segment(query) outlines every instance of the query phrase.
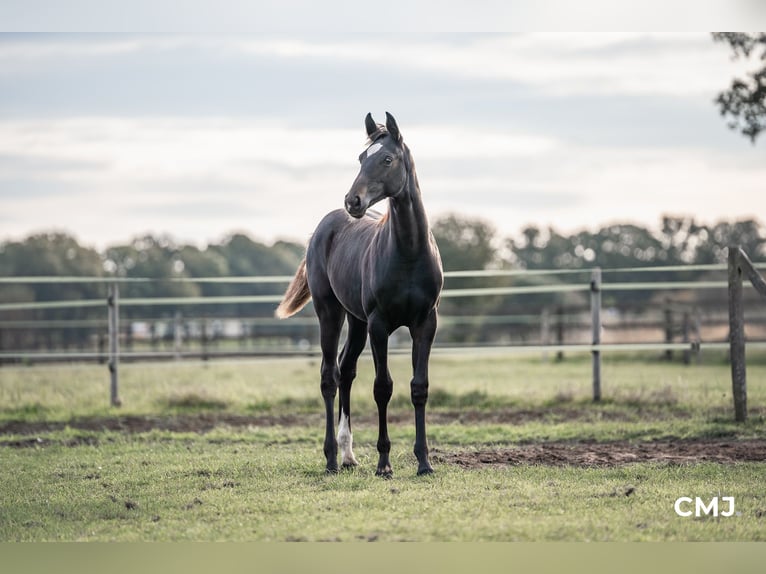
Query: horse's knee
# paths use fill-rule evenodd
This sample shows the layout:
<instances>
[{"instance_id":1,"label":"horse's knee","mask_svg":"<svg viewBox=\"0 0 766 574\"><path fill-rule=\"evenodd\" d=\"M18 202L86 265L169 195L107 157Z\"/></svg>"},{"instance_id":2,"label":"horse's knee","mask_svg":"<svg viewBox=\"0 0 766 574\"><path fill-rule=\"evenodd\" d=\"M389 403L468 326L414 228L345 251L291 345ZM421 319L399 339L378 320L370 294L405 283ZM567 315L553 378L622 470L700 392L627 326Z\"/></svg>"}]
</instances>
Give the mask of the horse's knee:
<instances>
[{"instance_id":1,"label":"horse's knee","mask_svg":"<svg viewBox=\"0 0 766 574\"><path fill-rule=\"evenodd\" d=\"M417 407L426 405L428 398L428 380L421 380L414 378L411 382L410 386L411 388L411 399L414 406Z\"/></svg>"},{"instance_id":2,"label":"horse's knee","mask_svg":"<svg viewBox=\"0 0 766 574\"><path fill-rule=\"evenodd\" d=\"M376 379L373 390L374 398L377 405L387 405L389 402L393 393L393 382L389 379Z\"/></svg>"}]
</instances>

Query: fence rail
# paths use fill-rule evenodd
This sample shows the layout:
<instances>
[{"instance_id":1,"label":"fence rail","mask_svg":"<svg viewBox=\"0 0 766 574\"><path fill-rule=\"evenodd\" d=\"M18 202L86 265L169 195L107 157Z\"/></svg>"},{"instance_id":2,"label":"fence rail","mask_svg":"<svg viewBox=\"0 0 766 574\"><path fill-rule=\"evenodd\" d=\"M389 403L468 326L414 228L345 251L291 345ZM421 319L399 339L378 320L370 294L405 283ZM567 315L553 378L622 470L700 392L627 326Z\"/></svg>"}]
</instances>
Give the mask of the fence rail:
<instances>
[{"instance_id":1,"label":"fence rail","mask_svg":"<svg viewBox=\"0 0 766 574\"><path fill-rule=\"evenodd\" d=\"M121 306L160 306L274 303L279 303L282 298L281 294L269 295L186 297L148 297L126 298L121 300ZM588 292L591 287L587 284L564 284L560 285L541 285L510 287L497 287L454 289L446 289L442 291L442 298L494 296ZM675 282L639 282L602 283L601 287L602 291L635 291L713 289L726 289L729 284L725 281L679 281ZM66 300L35 302L0 303L0 311L99 307L104 305L103 299L90 299L88 300Z\"/></svg>"},{"instance_id":2,"label":"fence rail","mask_svg":"<svg viewBox=\"0 0 766 574\"><path fill-rule=\"evenodd\" d=\"M590 293L590 343L499 346L494 345L465 347L443 346L434 348L434 353L563 352L590 352L592 357L593 400L601 399L601 352L670 351L698 352L702 349L729 349L732 361L732 377L736 421L746 420L746 394L744 352L744 317L742 309L742 273L750 280L747 284L766 296L766 283L756 269L766 268L766 264L753 264L740 248L732 247L729 251L728 265L694 265L626 268L559 270L500 270L456 271L444 273L446 278L473 278L589 275L580 282L555 284L444 289L442 298L495 297L535 294ZM122 351L119 347L119 327L120 307L165 306L177 307L234 304L275 304L282 300L281 294L192 297L119 297L119 285L155 283L159 284L182 283L280 284L290 282L292 276L172 278L158 279L134 277L0 277L0 284L65 284L90 283L107 285L109 291L106 302L102 299L68 300L0 303L0 311L94 308L108 306L108 320L80 320L78 326L108 325L109 351L87 352L0 352L0 362L4 359L36 360L108 360L110 376L110 394L112 405L119 405L119 359L159 359L166 358L247 356L254 353L243 351L180 351L178 327L174 332L176 347L173 351ZM601 333L603 327L601 296L603 292L697 290L728 290L730 342L700 342L699 335L694 341L654 343L620 343L602 344ZM634 273L712 272L728 270L728 280L612 282L603 280L605 275ZM467 317L454 316L445 318L445 324L469 324L479 319L487 324L509 322L509 317ZM282 350L273 348L265 351L271 355L311 355L316 352L310 349ZM314 319L296 317L289 322L294 325L314 325ZM263 326L281 323L273 319L257 318L250 320ZM766 342L749 342L750 347L766 348ZM557 313L557 319L563 326L563 313ZM528 322L539 321L539 317L526 317ZM35 321L16 321L20 324L31 324ZM526 322L519 318L513 322Z\"/></svg>"}]
</instances>

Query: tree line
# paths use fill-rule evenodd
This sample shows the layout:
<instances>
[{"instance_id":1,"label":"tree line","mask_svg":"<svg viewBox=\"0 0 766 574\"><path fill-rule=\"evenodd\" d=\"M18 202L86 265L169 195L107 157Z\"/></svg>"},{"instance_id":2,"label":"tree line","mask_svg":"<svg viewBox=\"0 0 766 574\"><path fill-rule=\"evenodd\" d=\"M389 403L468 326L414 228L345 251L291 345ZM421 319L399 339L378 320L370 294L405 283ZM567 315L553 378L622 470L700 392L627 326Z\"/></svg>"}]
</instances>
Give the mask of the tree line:
<instances>
[{"instance_id":1,"label":"tree line","mask_svg":"<svg viewBox=\"0 0 766 574\"><path fill-rule=\"evenodd\" d=\"M755 261L766 255L766 229L756 218L703 224L690 217L663 217L657 229L627 223L606 225L594 231L583 230L567 234L550 227L526 226L514 237L501 237L487 220L452 214L435 220L432 229L441 253L445 271L484 269L563 269L620 268L725 263L728 245L740 245ZM162 282L167 279L235 276L292 275L303 255L305 246L299 243L281 240L269 245L242 233L233 234L204 248L176 242L168 235L144 235L124 244L110 246L101 251L81 244L71 235L51 232L31 235L23 240L0 242L0 276L11 277L30 276L143 277L158 280L150 283L131 284L124 286L131 297L174 296L208 296L273 293L275 288L271 285ZM103 286L82 283L62 284L4 284L0 291L4 302L94 298L102 296Z\"/></svg>"},{"instance_id":2,"label":"tree line","mask_svg":"<svg viewBox=\"0 0 766 574\"><path fill-rule=\"evenodd\" d=\"M588 281L588 270L597 266L607 269L725 263L727 245L738 244L756 261L766 256L766 230L756 218L705 224L688 217L663 217L657 229L627 223L606 225L598 229L564 233L550 227L526 226L514 237L501 237L487 220L452 214L435 220L432 226L442 257L445 271L491 269L544 269L583 270L582 275L555 276L539 275L487 278L449 278L444 287L455 288ZM292 275L304 253L305 245L289 241L277 241L269 245L240 232L203 247L177 243L167 235L148 235L100 250L80 244L73 236L62 233L43 233L0 244L0 277L42 276L131 277L152 278L153 282L121 284L121 297L179 297L276 294L283 285L248 283L201 283L168 281L168 279L237 276ZM490 316L537 313L547 306L575 308L587 305L587 294L566 293L557 295L496 296L442 299L441 309L443 316ZM26 283L22 284L0 284L0 299L3 303L39 301L96 299L105 297L106 285L89 283ZM72 308L64 309L0 311L0 346L8 348L7 340L11 335L2 324L15 321L83 321L104 318L104 308ZM272 317L273 304L223 304L183 310L184 316L221 317ZM662 273L611 274L610 281L654 281L691 280L705 277L705 272L674 271ZM605 292L605 305L636 309L652 304L654 294L645 291ZM167 318L176 312L171 306L124 307L121 314L124 320ZM47 330L45 335L67 343L81 343L93 334L85 321L81 329ZM469 332L491 332L480 320L469 329L462 329L461 339ZM20 332L17 328L12 334L17 340Z\"/></svg>"}]
</instances>

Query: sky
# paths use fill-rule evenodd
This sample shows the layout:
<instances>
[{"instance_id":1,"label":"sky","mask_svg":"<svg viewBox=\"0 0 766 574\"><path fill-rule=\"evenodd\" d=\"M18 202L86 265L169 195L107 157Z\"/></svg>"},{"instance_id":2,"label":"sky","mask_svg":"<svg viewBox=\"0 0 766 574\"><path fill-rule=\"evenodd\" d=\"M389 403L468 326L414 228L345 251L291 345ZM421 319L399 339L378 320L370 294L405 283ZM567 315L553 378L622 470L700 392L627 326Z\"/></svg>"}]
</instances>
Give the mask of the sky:
<instances>
[{"instance_id":1,"label":"sky","mask_svg":"<svg viewBox=\"0 0 766 574\"><path fill-rule=\"evenodd\" d=\"M743 218L764 219L765 148L728 129L713 102L716 94L757 63L732 59L729 48L704 33L560 33L488 34L381 32L351 34L295 32L276 34L0 34L0 241L20 239L32 233L56 230L72 234L83 244L101 248L150 233L201 246L240 231L266 243L283 238L304 243L324 214L339 207L358 171L358 156L365 146L364 116L369 111L380 122L387 110L394 115L415 159L425 206L432 221L449 213L490 221L500 237L516 236L527 224L569 232L625 221L657 229L663 215L692 216L702 223Z\"/></svg>"}]
</instances>

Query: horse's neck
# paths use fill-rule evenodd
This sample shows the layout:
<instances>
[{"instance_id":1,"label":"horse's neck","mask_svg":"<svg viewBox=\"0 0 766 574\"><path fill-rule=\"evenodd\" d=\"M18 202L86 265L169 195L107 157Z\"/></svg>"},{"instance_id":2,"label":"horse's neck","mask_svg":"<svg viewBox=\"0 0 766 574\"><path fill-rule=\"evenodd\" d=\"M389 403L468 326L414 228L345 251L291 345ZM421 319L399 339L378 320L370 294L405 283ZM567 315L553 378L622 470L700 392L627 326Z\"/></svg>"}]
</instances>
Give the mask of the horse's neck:
<instances>
[{"instance_id":1,"label":"horse's neck","mask_svg":"<svg viewBox=\"0 0 766 574\"><path fill-rule=\"evenodd\" d=\"M429 226L422 200L414 164L410 161L410 167L405 188L400 195L389 199L389 217L386 223L389 227L397 248L400 252L412 255L416 255L425 250L429 249Z\"/></svg>"}]
</instances>

